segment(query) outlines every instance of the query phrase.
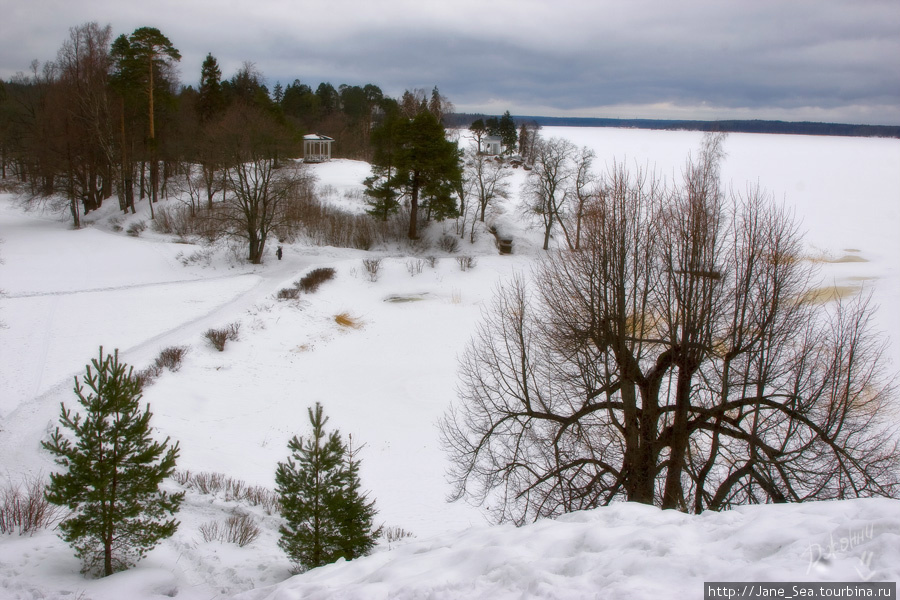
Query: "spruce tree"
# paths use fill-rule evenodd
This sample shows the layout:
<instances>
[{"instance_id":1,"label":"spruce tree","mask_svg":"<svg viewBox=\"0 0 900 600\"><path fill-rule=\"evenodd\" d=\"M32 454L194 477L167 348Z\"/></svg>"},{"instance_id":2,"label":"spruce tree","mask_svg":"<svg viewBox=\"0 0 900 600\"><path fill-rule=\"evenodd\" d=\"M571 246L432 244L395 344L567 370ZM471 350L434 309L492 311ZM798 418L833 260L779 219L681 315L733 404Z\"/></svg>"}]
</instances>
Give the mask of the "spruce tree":
<instances>
[{"instance_id":1,"label":"spruce tree","mask_svg":"<svg viewBox=\"0 0 900 600\"><path fill-rule=\"evenodd\" d=\"M221 71L215 57L210 52L202 63L199 90L198 105L197 109L201 122L207 122L225 109L225 101L221 83Z\"/></svg>"},{"instance_id":2,"label":"spruce tree","mask_svg":"<svg viewBox=\"0 0 900 600\"><path fill-rule=\"evenodd\" d=\"M366 554L374 545L380 531L372 527L375 513L374 501L368 502L365 494L360 492L359 465L354 452L343 444L338 431L326 433L327 417L323 416L322 406L317 402L315 409L307 409L313 434L305 439L295 436L287 443L292 454L285 463L279 463L276 472L276 483L285 522L280 529L281 537L278 543L300 570L306 570L330 563L342 557L349 560Z\"/></svg>"},{"instance_id":3,"label":"spruce tree","mask_svg":"<svg viewBox=\"0 0 900 600\"><path fill-rule=\"evenodd\" d=\"M177 443L170 447L168 438L162 443L152 440L149 405L141 412L141 384L130 367L119 361L118 351L105 357L101 346L98 358L87 366L81 382L76 378L74 391L81 406L81 413L74 413L61 403L60 424L74 435L74 441L62 433L59 427L42 446L53 454L57 463L67 470L52 475L45 493L48 502L68 508L73 514L60 524L60 536L72 546L83 563L83 572L107 576L131 566L159 542L175 533L179 523L171 517L178 509L184 494L169 494L159 490L160 482L174 472L179 449Z\"/></svg>"}]
</instances>

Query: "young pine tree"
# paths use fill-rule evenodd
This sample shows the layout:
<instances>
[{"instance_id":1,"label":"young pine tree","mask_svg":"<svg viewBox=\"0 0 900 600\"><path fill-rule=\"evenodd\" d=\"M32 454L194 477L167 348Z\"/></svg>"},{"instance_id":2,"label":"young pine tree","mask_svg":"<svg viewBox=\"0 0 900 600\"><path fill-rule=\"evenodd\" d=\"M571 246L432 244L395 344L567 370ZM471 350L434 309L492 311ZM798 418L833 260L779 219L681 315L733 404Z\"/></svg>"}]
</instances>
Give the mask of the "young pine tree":
<instances>
[{"instance_id":1,"label":"young pine tree","mask_svg":"<svg viewBox=\"0 0 900 600\"><path fill-rule=\"evenodd\" d=\"M177 443L170 447L168 438L162 443L152 440L149 405L140 410L141 385L129 367L119 361L117 352L104 358L101 346L98 359L87 365L82 384L77 378L74 390L81 406L81 414L74 414L62 403L60 423L74 435L74 441L63 435L59 428L42 445L66 471L52 475L45 493L48 502L71 509L72 515L60 524L60 536L76 549L85 573L101 573L104 577L127 568L140 559L161 540L170 536L177 530L178 522L170 517L177 511L184 493L171 495L158 489L162 480L173 473L179 449Z\"/></svg>"},{"instance_id":2,"label":"young pine tree","mask_svg":"<svg viewBox=\"0 0 900 600\"><path fill-rule=\"evenodd\" d=\"M302 571L330 563L342 557L348 560L363 555L373 547L379 531L373 530L372 523L375 513L374 502L366 502L366 496L359 491L360 486L358 474L359 463L342 442L338 431L326 433L327 417L323 416L322 406L317 403L314 409L307 409L313 434L305 439L294 436L287 444L292 453L286 463L279 463L276 472L276 482L285 524L281 526L279 545Z\"/></svg>"},{"instance_id":3,"label":"young pine tree","mask_svg":"<svg viewBox=\"0 0 900 600\"><path fill-rule=\"evenodd\" d=\"M367 494L362 492L359 471L360 462L356 456L361 447L355 450L352 446L352 436L349 436L349 441L343 457L342 465L344 479L341 497L337 507L337 517L340 540L341 555L348 560L369 554L381 533L381 527L375 528L374 519L377 513L374 500L367 502Z\"/></svg>"}]
</instances>

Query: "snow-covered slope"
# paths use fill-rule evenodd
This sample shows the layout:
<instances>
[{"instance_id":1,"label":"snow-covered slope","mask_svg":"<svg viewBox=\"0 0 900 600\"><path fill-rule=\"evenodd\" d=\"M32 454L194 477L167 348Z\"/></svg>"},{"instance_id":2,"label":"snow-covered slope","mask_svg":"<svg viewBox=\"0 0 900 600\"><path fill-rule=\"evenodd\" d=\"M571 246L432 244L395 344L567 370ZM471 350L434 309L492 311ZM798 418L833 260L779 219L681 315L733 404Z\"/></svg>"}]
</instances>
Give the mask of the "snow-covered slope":
<instances>
[{"instance_id":1,"label":"snow-covered slope","mask_svg":"<svg viewBox=\"0 0 900 600\"><path fill-rule=\"evenodd\" d=\"M900 500L871 499L783 506L748 506L721 513L709 512L696 516L635 504L621 504L567 515L554 521L545 520L516 529L510 525L476 528L436 537L362 559L326 566L273 588L260 589L238 596L243 600L405 600L422 599L441 600L545 598L560 599L607 598L647 599L703 597L703 582L744 581L818 582L893 581L900 579Z\"/></svg>"},{"instance_id":2,"label":"snow-covered slope","mask_svg":"<svg viewBox=\"0 0 900 600\"><path fill-rule=\"evenodd\" d=\"M662 597L695 596L703 579L862 579L871 573L853 574L857 563L868 566L876 579L898 580L900 501L865 501L751 508L694 517L638 506L615 506L521 528L487 527L478 507L446 503L445 462L434 424L455 396L456 363L498 281L517 271L526 271L540 247L541 233L522 222L515 199L496 208L495 215L515 237L515 255L498 256L487 232L473 246L464 240L458 253L476 256L476 268L461 272L454 256L434 250L418 254L402 247L375 250L383 259L379 280L370 282L363 268L361 251L287 244L282 262L271 247L264 266L246 266L226 248L211 251L147 231L133 239L121 230L148 215L117 217L113 205L87 216L93 225L75 232L58 216L22 211L7 194L0 201L0 397L0 466L11 479L53 468L38 443L56 423L60 402L73 403L72 383L101 344L141 370L165 347L185 344L190 350L180 371L164 374L145 391L159 434L181 442L180 470L220 472L253 485L273 486L275 464L287 456L286 440L307 430L306 408L321 401L332 425L366 446L361 455L363 484L375 498L384 524L416 534L359 561L326 567L289 580L290 563L276 546L278 518L218 496L188 492L178 534L155 549L136 569L103 580L85 581L69 548L48 531L31 538L0 537L0 598L191 598L227 597L256 587L250 598L351 597L622 597L631 589L640 598L665 589ZM872 289L879 304L877 325L890 338L894 372L900 359L900 140L731 135L722 174L738 189L757 181L802 216L810 255L822 263L825 284ZM596 149L598 171L615 158L639 165L650 163L673 177L701 139L696 132L546 128L541 135L565 137ZM363 210L359 193L367 165L344 160L312 166L334 201L351 210ZM236 509L248 511L264 530L260 538L245 548L202 540L197 528ZM319 265L336 268L336 278L297 301L276 301L275 293ZM859 530L873 532L865 542L807 570L811 549ZM240 338L218 353L202 339L206 329L240 322ZM333 318L345 312L360 325L342 328ZM525 173L516 170L512 190L517 191Z\"/></svg>"}]
</instances>

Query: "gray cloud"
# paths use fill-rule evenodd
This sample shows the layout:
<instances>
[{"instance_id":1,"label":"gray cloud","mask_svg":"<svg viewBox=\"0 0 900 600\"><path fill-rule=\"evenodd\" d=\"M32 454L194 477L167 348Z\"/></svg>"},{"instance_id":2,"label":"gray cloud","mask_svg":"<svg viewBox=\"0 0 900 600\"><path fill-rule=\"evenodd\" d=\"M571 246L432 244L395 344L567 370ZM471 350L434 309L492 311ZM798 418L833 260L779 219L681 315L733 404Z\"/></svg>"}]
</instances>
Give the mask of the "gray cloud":
<instances>
[{"instance_id":1,"label":"gray cloud","mask_svg":"<svg viewBox=\"0 0 900 600\"><path fill-rule=\"evenodd\" d=\"M900 4L893 0L799 0L788 2L747 2L634 0L630 2L590 1L497 0L486 7L475 1L394 0L379 2L340 0L324 3L273 0L189 1L162 0L149 9L101 0L66 4L54 0L32 10L25 0L11 0L15 24L0 24L0 78L28 68L31 58L52 59L70 27L105 14L118 35L145 24L161 28L182 52L182 81L194 85L203 56L212 51L228 76L246 60L254 62L271 83L298 78L307 83L376 83L393 96L408 88L438 86L461 110L510 110L514 113L577 114L587 116L719 118L777 118L900 124L900 26Z\"/></svg>"}]
</instances>

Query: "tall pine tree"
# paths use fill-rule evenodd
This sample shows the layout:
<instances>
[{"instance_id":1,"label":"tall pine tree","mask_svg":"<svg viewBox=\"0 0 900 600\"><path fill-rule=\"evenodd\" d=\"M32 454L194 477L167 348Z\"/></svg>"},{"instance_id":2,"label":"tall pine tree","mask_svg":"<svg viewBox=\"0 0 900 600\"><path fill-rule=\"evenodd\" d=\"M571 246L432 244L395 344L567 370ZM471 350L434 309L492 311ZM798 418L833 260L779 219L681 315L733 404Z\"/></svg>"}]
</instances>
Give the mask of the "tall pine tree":
<instances>
[{"instance_id":1,"label":"tall pine tree","mask_svg":"<svg viewBox=\"0 0 900 600\"><path fill-rule=\"evenodd\" d=\"M45 496L51 503L67 507L73 514L60 524L60 536L74 547L86 573L101 573L104 577L127 568L141 558L161 540L173 535L179 523L171 517L178 509L184 494L169 494L159 490L160 482L174 472L179 445L169 446L168 438L162 443L152 440L149 405L141 412L141 384L130 367L118 361L118 351L105 357L101 346L99 356L86 369L82 384L77 379L74 390L81 406L81 413L75 414L61 404L60 424L74 434L74 441L63 435L59 427L42 445L66 471L52 474Z\"/></svg>"},{"instance_id":2,"label":"tall pine tree","mask_svg":"<svg viewBox=\"0 0 900 600\"><path fill-rule=\"evenodd\" d=\"M300 570L306 570L330 563L342 557L349 560L361 556L371 550L380 531L372 527L375 513L374 502L367 502L366 496L360 492L359 463L342 442L338 430L327 434L324 427L328 419L323 414L322 406L317 402L315 409L307 409L313 434L305 439L295 436L287 443L292 454L285 463L279 462L276 472L276 483L285 522L280 529L281 537L278 543Z\"/></svg>"}]
</instances>

